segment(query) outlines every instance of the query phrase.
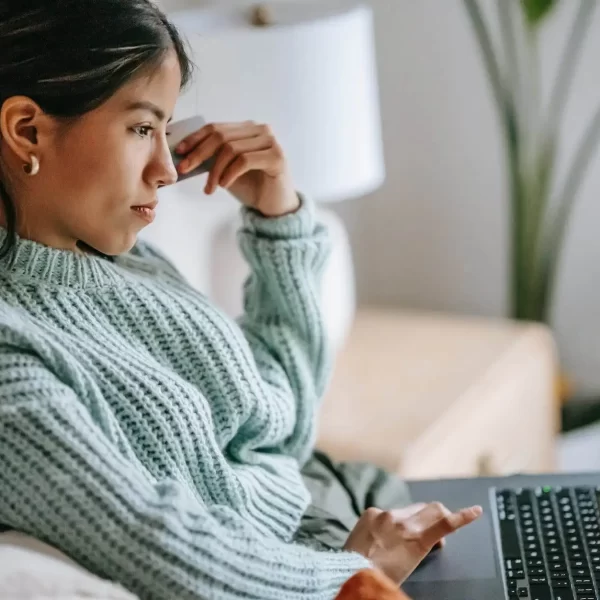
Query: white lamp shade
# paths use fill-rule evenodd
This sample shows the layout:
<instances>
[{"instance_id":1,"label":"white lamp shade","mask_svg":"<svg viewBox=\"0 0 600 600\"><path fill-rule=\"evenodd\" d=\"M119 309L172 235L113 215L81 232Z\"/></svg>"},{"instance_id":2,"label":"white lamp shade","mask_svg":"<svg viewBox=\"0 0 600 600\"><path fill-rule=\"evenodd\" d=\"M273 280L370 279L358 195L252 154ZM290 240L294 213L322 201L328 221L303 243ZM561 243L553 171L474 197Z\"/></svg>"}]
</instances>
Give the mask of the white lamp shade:
<instances>
[{"instance_id":1,"label":"white lamp shade","mask_svg":"<svg viewBox=\"0 0 600 600\"><path fill-rule=\"evenodd\" d=\"M371 8L357 2L323 0L315 2L276 2L268 5L276 24L257 28L250 23L247 7L198 8L172 13L168 15L191 44L194 61L199 67L192 85L181 96L176 107L174 120L201 113L208 121L236 121L253 120L271 125L284 150L290 165L296 187L320 202L331 202L359 197L378 187L385 178Z\"/></svg>"}]
</instances>

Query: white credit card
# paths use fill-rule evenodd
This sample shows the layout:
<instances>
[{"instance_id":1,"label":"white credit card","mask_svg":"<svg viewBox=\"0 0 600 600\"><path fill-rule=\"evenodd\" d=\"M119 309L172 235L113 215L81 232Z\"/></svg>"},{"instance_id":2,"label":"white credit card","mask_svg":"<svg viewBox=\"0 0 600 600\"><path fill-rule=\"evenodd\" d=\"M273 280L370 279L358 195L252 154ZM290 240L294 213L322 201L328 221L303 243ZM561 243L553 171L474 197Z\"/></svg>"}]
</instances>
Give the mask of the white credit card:
<instances>
[{"instance_id":1,"label":"white credit card","mask_svg":"<svg viewBox=\"0 0 600 600\"><path fill-rule=\"evenodd\" d=\"M187 153L182 155L175 153L175 147L186 137L190 134L200 129L206 124L206 120L201 116L199 115L171 123L167 125L168 143L174 165L177 166L185 157ZM212 156L193 170L185 174L178 174L178 182L207 172L211 170L214 160Z\"/></svg>"}]
</instances>

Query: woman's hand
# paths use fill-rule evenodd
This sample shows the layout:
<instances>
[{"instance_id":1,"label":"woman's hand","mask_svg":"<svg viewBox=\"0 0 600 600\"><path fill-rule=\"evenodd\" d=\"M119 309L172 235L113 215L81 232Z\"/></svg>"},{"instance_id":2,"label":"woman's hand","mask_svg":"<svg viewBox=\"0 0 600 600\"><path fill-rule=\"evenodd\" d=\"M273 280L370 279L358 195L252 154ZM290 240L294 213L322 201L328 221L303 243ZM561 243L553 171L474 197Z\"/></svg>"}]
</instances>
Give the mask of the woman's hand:
<instances>
[{"instance_id":1,"label":"woman's hand","mask_svg":"<svg viewBox=\"0 0 600 600\"><path fill-rule=\"evenodd\" d=\"M213 163L205 188L206 194L211 194L220 186L227 189L242 203L257 210L266 216L274 217L293 212L299 208L300 201L294 188L284 155L269 126L248 121L241 123L210 123L185 138L175 149L178 154L186 154L186 158L178 166L178 171L182 174L192 170L208 159L214 157Z\"/></svg>"},{"instance_id":2,"label":"woman's hand","mask_svg":"<svg viewBox=\"0 0 600 600\"><path fill-rule=\"evenodd\" d=\"M411 508L387 511L371 508L364 512L349 537L344 547L345 550L358 552L370 560L397 584L403 583L419 564L444 537L471 523L481 516L483 510L478 506L464 509L453 513L440 503L424 504L416 513Z\"/></svg>"}]
</instances>

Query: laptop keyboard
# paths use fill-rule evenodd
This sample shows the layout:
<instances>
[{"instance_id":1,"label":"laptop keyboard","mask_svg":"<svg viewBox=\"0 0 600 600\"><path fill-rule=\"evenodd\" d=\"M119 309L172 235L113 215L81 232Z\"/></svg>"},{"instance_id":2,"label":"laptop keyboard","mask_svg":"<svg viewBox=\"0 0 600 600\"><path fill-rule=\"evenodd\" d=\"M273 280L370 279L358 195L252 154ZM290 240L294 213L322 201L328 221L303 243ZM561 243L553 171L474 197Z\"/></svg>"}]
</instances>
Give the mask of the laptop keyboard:
<instances>
[{"instance_id":1,"label":"laptop keyboard","mask_svg":"<svg viewBox=\"0 0 600 600\"><path fill-rule=\"evenodd\" d=\"M505 579L509 599L552 600L595 600L600 597L600 541L599 514L600 488L590 487L544 487L532 489L495 489Z\"/></svg>"}]
</instances>

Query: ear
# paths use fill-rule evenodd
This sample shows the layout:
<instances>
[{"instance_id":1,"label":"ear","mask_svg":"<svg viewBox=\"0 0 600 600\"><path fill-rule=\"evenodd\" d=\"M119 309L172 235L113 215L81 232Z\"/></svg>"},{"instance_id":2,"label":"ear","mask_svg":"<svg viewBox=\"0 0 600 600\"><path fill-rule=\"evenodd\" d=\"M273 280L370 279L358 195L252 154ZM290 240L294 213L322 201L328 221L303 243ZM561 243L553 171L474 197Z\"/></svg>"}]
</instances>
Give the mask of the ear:
<instances>
[{"instance_id":1,"label":"ear","mask_svg":"<svg viewBox=\"0 0 600 600\"><path fill-rule=\"evenodd\" d=\"M53 119L46 114L33 99L26 96L13 96L4 101L0 113L0 138L8 147L18 161L24 163L29 162L30 153L38 154L38 159L44 152L45 148L51 141L54 132Z\"/></svg>"}]
</instances>

